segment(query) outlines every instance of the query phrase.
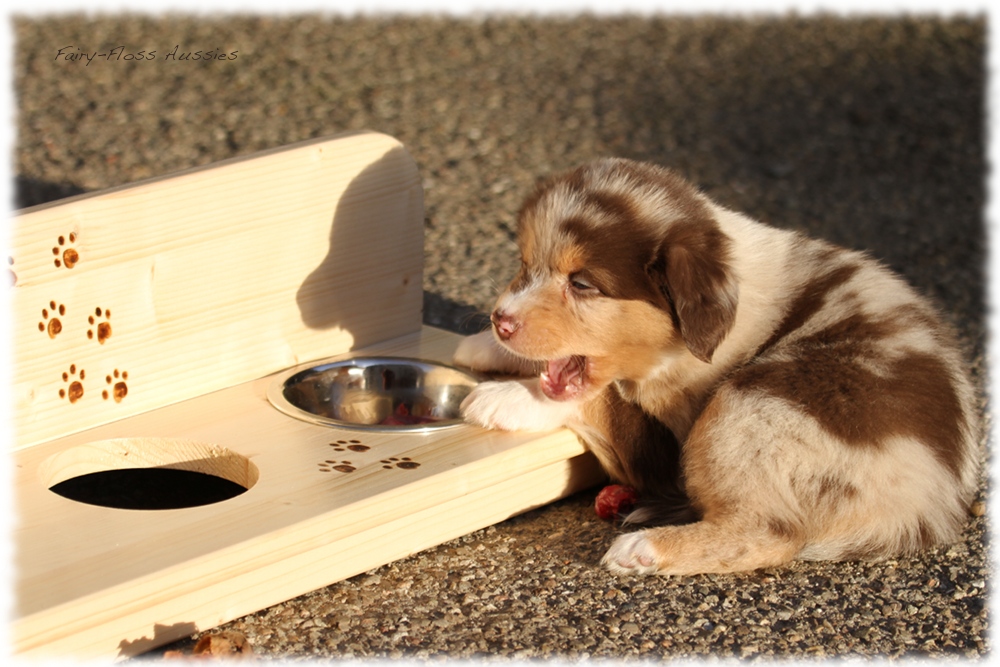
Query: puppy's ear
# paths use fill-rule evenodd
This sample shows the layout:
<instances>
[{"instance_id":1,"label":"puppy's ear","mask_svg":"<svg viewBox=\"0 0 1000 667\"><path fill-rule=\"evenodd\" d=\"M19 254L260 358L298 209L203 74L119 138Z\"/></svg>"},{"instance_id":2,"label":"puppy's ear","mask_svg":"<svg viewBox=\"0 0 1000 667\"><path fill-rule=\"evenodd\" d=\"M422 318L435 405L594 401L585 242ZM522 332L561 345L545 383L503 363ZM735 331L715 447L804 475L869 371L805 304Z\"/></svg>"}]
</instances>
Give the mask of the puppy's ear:
<instances>
[{"instance_id":1,"label":"puppy's ear","mask_svg":"<svg viewBox=\"0 0 1000 667\"><path fill-rule=\"evenodd\" d=\"M684 342L689 351L701 361L710 362L715 350L729 332L735 320L738 298L738 284L730 263L730 240L712 221L689 221L675 223L666 233L647 271L664 300L661 305L670 312Z\"/></svg>"}]
</instances>

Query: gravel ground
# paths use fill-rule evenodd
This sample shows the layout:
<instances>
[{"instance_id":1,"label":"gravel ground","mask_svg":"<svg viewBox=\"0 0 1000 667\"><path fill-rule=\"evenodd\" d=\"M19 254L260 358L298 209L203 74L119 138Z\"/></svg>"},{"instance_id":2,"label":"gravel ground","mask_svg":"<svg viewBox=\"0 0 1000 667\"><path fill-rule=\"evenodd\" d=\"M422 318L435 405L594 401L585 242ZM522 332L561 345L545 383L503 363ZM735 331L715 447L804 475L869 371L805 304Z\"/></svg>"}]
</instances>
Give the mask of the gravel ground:
<instances>
[{"instance_id":1,"label":"gravel ground","mask_svg":"<svg viewBox=\"0 0 1000 667\"><path fill-rule=\"evenodd\" d=\"M17 121L16 169L18 202L24 206L306 139L359 128L381 130L403 140L421 167L426 191L426 322L458 331L474 331L517 263L512 227L513 213L538 176L609 153L676 166L720 201L765 220L873 252L938 301L960 331L978 382L985 384L985 147L986 23L984 17L638 17L342 18L315 16L65 16L15 17ZM914 557L873 563L803 563L741 575L630 579L605 573L597 562L619 529L595 518L593 490L224 625L245 635L260 658L584 658L953 656L976 659L989 653L987 512L972 518L961 542ZM70 61L56 55L120 45L129 53L156 50L155 61ZM218 49L238 53L235 60L206 63L162 60L176 46L183 51Z\"/></svg>"}]
</instances>

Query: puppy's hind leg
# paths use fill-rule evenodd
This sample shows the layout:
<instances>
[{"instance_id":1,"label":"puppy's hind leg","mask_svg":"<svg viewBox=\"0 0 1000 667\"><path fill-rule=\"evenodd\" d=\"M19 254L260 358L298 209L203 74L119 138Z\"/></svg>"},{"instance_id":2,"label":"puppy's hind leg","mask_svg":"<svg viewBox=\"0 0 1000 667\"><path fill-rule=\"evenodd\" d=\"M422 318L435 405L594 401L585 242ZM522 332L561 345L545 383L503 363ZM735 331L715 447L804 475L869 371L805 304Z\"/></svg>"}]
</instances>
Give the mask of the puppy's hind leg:
<instances>
[{"instance_id":1,"label":"puppy's hind leg","mask_svg":"<svg viewBox=\"0 0 1000 667\"><path fill-rule=\"evenodd\" d=\"M784 564L794 559L804 546L804 537L791 526L778 522L745 521L735 518L721 521L704 520L686 525L652 528L622 535L616 539L602 560L603 564L617 574L637 574L690 575L704 573L723 573L745 571Z\"/></svg>"},{"instance_id":2,"label":"puppy's hind leg","mask_svg":"<svg viewBox=\"0 0 1000 667\"><path fill-rule=\"evenodd\" d=\"M639 504L625 519L626 523L653 525L688 523L698 518L684 491L680 476L680 446L675 436L666 425L643 411L641 407L624 399L616 385L611 383L599 396L582 404L582 419L577 423L569 423L570 428L577 432L614 482L631 486L639 493Z\"/></svg>"}]
</instances>

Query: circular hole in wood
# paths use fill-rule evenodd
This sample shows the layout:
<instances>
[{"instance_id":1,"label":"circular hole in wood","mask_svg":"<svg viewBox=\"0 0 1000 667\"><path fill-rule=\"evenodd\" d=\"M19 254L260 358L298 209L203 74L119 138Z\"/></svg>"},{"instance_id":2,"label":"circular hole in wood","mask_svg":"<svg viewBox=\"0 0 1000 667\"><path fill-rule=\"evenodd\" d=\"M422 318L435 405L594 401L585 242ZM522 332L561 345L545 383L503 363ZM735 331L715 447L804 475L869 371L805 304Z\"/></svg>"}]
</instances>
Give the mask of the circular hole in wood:
<instances>
[{"instance_id":1,"label":"circular hole in wood","mask_svg":"<svg viewBox=\"0 0 1000 667\"><path fill-rule=\"evenodd\" d=\"M91 505L128 510L165 510L197 507L225 501L241 495L254 486L260 476L256 466L246 457L214 445L194 441L164 438L128 438L94 442L68 449L47 459L39 469L42 481L50 491L71 500Z\"/></svg>"}]
</instances>

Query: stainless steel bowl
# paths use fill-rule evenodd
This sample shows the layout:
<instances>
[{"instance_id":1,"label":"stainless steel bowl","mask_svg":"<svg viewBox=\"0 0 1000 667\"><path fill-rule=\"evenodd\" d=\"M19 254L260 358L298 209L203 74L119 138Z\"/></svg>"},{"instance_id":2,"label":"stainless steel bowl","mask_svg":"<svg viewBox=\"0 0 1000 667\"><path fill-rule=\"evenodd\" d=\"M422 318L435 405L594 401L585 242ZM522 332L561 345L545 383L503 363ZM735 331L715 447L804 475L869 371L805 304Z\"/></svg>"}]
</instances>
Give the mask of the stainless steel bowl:
<instances>
[{"instance_id":1,"label":"stainless steel bowl","mask_svg":"<svg viewBox=\"0 0 1000 667\"><path fill-rule=\"evenodd\" d=\"M268 400L278 409L288 415L309 422L324 425L376 431L417 432L454 426L463 423L459 411L459 405L481 378L462 370L439 363L399 357L359 357L298 367L282 373L268 388Z\"/></svg>"}]
</instances>

